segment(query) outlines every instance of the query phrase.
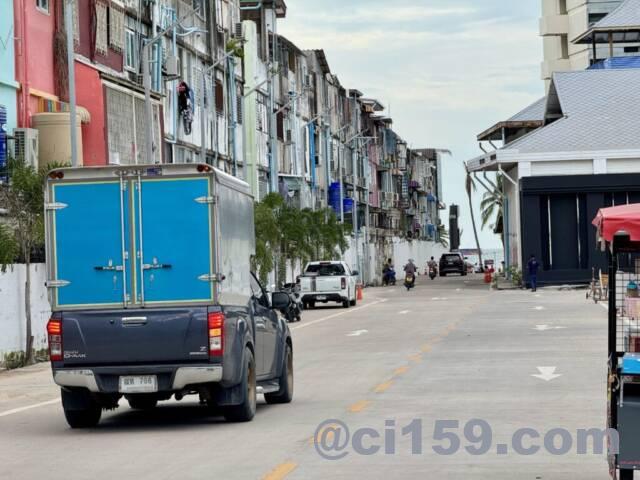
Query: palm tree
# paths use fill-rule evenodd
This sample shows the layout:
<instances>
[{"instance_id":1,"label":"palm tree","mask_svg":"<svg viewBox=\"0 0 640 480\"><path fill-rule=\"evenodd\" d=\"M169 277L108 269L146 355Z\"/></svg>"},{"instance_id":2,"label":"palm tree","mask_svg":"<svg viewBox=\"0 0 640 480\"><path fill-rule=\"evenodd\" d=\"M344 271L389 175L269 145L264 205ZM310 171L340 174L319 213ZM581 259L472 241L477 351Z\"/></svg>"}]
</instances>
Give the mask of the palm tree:
<instances>
[{"instance_id":1,"label":"palm tree","mask_svg":"<svg viewBox=\"0 0 640 480\"><path fill-rule=\"evenodd\" d=\"M482 226L483 228L490 224L493 219L494 221L491 225L493 228L495 233L502 233L498 231L503 223L503 211L504 201L503 178L500 174L497 178L495 183L485 176L485 180L489 183L493 190L484 192L483 198L480 205L481 211ZM501 239L504 246L504 239L501 234Z\"/></svg>"},{"instance_id":2,"label":"palm tree","mask_svg":"<svg viewBox=\"0 0 640 480\"><path fill-rule=\"evenodd\" d=\"M476 190L475 182L471 174L465 165L466 171L466 178L465 187L468 199L470 213L475 240L478 252L479 260L481 268L484 265L482 257L482 251L480 245L473 206L473 194Z\"/></svg>"}]
</instances>

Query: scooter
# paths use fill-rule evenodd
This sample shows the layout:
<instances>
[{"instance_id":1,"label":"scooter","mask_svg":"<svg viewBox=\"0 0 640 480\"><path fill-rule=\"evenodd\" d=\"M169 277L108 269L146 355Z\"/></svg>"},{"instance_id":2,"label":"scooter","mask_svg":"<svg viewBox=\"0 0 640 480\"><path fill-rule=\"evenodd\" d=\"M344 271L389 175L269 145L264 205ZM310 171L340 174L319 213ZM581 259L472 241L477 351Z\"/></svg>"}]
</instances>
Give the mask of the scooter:
<instances>
[{"instance_id":1,"label":"scooter","mask_svg":"<svg viewBox=\"0 0 640 480\"><path fill-rule=\"evenodd\" d=\"M396 284L396 273L394 269L390 269L388 270L383 275L383 286L388 286L390 285L395 286Z\"/></svg>"},{"instance_id":2,"label":"scooter","mask_svg":"<svg viewBox=\"0 0 640 480\"><path fill-rule=\"evenodd\" d=\"M405 277L404 285L407 289L407 291L411 290L415 285L415 274L409 273L407 273Z\"/></svg>"},{"instance_id":3,"label":"scooter","mask_svg":"<svg viewBox=\"0 0 640 480\"><path fill-rule=\"evenodd\" d=\"M299 285L294 283L289 283L284 285L282 291L288 294L291 298L291 302L289 306L286 310L282 312L285 317L289 323L301 321L302 308L302 304Z\"/></svg>"},{"instance_id":4,"label":"scooter","mask_svg":"<svg viewBox=\"0 0 640 480\"><path fill-rule=\"evenodd\" d=\"M437 277L437 268L435 267L429 267L428 274L430 279L433 280Z\"/></svg>"}]
</instances>

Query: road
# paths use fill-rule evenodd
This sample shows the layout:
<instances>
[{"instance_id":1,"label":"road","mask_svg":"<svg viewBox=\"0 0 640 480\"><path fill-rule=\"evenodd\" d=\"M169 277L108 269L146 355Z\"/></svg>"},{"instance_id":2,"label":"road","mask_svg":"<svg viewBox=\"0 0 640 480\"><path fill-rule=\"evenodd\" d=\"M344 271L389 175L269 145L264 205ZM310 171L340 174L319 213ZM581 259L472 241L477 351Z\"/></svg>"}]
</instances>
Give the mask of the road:
<instances>
[{"instance_id":1,"label":"road","mask_svg":"<svg viewBox=\"0 0 640 480\"><path fill-rule=\"evenodd\" d=\"M584 292L543 289L536 294L525 291L490 292L478 276L439 278L433 282L420 276L417 288L409 293L400 287L365 290L366 300L353 309L323 308L305 313L302 323L293 324L295 371L295 395L293 404L272 406L260 403L255 421L245 424L226 424L221 418L211 417L193 401L167 402L151 412L131 411L126 405L104 415L100 427L83 432L67 428L46 364L0 375L0 479L156 479L351 479L355 478L532 479L608 479L604 455L577 455L575 443L569 453L557 456L543 450L533 455L518 455L511 446L512 434L522 427L536 429L543 437L550 429L562 427L573 433L580 428L602 428L605 423L606 309L584 300ZM346 458L328 461L314 448L314 434L321 423L330 418L344 422L352 433L364 427L380 432L381 438L363 436L346 450ZM473 455L464 449L471 443L464 438L463 427L470 419L483 419L492 430L488 453ZM460 450L451 455L436 454L432 447L450 445L448 441L434 439L434 428L438 420L459 420ZM414 420L421 420L422 453L411 454L416 438L399 432ZM327 444L342 440L344 431L329 425L316 436ZM363 449L380 444L395 445L395 453L364 455ZM537 441L528 437L522 443L528 447ZM506 454L498 454L502 443L508 446Z\"/></svg>"}]
</instances>

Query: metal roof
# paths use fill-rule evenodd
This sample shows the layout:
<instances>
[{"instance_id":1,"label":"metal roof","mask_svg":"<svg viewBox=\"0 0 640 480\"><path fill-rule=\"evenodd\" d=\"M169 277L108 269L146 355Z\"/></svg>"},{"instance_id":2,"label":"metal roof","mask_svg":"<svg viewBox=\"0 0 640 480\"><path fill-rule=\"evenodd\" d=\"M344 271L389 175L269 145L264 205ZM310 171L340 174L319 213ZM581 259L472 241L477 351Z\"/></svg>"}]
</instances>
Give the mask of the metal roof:
<instances>
[{"instance_id":1,"label":"metal roof","mask_svg":"<svg viewBox=\"0 0 640 480\"><path fill-rule=\"evenodd\" d=\"M631 43L640 41L640 0L626 0L615 9L615 10L598 22L593 25L589 30L575 39L572 43L593 43L595 38L595 43L609 43L611 34L611 41L614 43Z\"/></svg>"},{"instance_id":2,"label":"metal roof","mask_svg":"<svg viewBox=\"0 0 640 480\"><path fill-rule=\"evenodd\" d=\"M562 117L531 133L511 143L504 149L515 150L522 153L528 153L640 149L640 115L640 91L634 86L640 84L640 70L636 69L620 70L594 70L554 73L550 94L557 94ZM549 102L546 118L550 118L551 102Z\"/></svg>"},{"instance_id":3,"label":"metal roof","mask_svg":"<svg viewBox=\"0 0 640 480\"><path fill-rule=\"evenodd\" d=\"M539 128L543 124L546 100L546 96L538 100L514 115L507 120L497 123L477 136L478 141L503 140L503 129L525 130Z\"/></svg>"}]
</instances>

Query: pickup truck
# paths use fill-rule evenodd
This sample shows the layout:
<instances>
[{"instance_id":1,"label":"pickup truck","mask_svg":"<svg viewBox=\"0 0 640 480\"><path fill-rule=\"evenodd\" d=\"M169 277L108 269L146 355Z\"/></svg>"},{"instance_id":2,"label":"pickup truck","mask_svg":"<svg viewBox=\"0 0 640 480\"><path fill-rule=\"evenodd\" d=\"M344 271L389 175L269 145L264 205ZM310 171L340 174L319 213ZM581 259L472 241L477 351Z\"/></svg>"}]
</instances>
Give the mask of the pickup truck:
<instances>
[{"instance_id":1,"label":"pickup truck","mask_svg":"<svg viewBox=\"0 0 640 480\"><path fill-rule=\"evenodd\" d=\"M356 305L357 301L356 293L357 271L351 271L349 267L345 262L339 261L316 261L307 264L303 274L300 278L302 301L306 308L314 308L317 303L337 302L345 308Z\"/></svg>"},{"instance_id":2,"label":"pickup truck","mask_svg":"<svg viewBox=\"0 0 640 480\"><path fill-rule=\"evenodd\" d=\"M250 257L254 252L253 198L247 184L207 165L122 166L56 169L48 174L45 198L47 280L52 316L47 326L50 357L54 381L61 387L62 406L68 423L73 429L97 426L103 410L116 409L123 396L134 409L152 409L161 401L196 393L202 401L231 421L250 421L256 412L256 395L262 393L268 403L289 403L293 394L293 346L288 324L277 311L289 306L289 295L274 292L270 298L250 270Z\"/></svg>"}]
</instances>

